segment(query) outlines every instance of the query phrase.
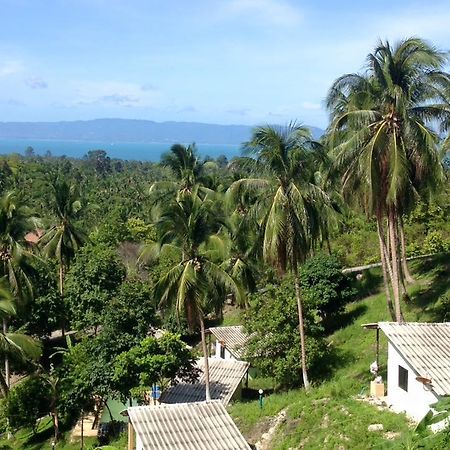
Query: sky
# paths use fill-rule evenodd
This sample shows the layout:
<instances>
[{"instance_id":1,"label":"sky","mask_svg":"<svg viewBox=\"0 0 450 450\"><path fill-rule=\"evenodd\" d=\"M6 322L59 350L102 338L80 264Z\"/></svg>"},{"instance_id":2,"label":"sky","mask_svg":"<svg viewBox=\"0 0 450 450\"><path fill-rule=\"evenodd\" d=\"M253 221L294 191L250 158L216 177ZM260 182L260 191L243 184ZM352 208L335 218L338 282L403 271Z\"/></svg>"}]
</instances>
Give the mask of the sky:
<instances>
[{"instance_id":1,"label":"sky","mask_svg":"<svg viewBox=\"0 0 450 450\"><path fill-rule=\"evenodd\" d=\"M450 14L449 1L382 0L374 1L231 0L0 0L0 121L41 121L84 120L109 117L166 121L187 121L226 124L243 124L286 123L292 120L312 126L326 127L328 118L323 102L330 85L340 75L364 70L365 59L380 39L392 41L418 35L443 50L450 49Z\"/></svg>"}]
</instances>

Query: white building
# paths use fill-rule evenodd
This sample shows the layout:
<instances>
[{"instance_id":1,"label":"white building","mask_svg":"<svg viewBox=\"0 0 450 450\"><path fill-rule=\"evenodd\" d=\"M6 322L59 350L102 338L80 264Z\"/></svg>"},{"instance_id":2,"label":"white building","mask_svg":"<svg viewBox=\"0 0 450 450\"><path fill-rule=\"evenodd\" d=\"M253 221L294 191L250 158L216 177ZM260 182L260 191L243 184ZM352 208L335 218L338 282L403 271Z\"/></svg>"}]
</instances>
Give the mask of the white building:
<instances>
[{"instance_id":1,"label":"white building","mask_svg":"<svg viewBox=\"0 0 450 450\"><path fill-rule=\"evenodd\" d=\"M223 327L213 327L209 328L210 333L215 337L215 352L214 357L218 358L242 360L245 352L245 346L249 338L249 334L245 331L243 326L225 326Z\"/></svg>"},{"instance_id":2,"label":"white building","mask_svg":"<svg viewBox=\"0 0 450 450\"><path fill-rule=\"evenodd\" d=\"M387 401L395 412L404 412L414 420L419 421L428 413L431 404L436 403L439 399L450 395L450 322L444 323L406 323L380 322L378 326L388 338L387 394Z\"/></svg>"}]
</instances>

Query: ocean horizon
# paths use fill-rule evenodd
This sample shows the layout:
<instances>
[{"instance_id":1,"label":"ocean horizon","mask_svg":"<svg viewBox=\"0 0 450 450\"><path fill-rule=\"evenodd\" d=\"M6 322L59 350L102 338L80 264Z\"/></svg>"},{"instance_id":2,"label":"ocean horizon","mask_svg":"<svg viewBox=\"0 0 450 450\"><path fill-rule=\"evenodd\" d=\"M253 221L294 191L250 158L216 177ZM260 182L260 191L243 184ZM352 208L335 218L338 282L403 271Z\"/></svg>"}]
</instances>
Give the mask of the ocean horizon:
<instances>
[{"instance_id":1,"label":"ocean horizon","mask_svg":"<svg viewBox=\"0 0 450 450\"><path fill-rule=\"evenodd\" d=\"M137 142L114 142L59 140L18 139L0 139L0 154L18 153L23 155L28 147L32 147L36 155L44 156L49 150L53 156L64 156L81 159L91 150L105 150L109 157L117 159L155 162L159 161L162 154L170 150L170 148L175 142L166 142L162 143L154 142L147 143ZM230 159L241 154L241 150L239 145L227 144L196 144L200 156L204 157L209 156L213 158L223 155Z\"/></svg>"}]
</instances>

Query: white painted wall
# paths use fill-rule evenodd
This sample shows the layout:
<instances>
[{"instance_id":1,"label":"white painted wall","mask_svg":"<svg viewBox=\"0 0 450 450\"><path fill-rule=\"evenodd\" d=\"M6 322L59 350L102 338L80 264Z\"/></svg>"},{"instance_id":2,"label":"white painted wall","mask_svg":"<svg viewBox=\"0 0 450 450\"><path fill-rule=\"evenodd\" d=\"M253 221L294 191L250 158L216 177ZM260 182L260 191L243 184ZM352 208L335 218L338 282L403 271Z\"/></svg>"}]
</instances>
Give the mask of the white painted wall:
<instances>
[{"instance_id":1,"label":"white painted wall","mask_svg":"<svg viewBox=\"0 0 450 450\"><path fill-rule=\"evenodd\" d=\"M219 358L221 358L221 349L222 345L221 345L220 341L216 340L215 349L215 353L214 357ZM225 355L224 359L236 359L228 350L225 346Z\"/></svg>"},{"instance_id":2,"label":"white painted wall","mask_svg":"<svg viewBox=\"0 0 450 450\"><path fill-rule=\"evenodd\" d=\"M426 387L420 382L416 380L417 375L423 376L426 374L417 374L414 370L389 341L388 348L387 388L388 403L392 405L392 409L397 412L404 412L414 420L419 421L426 415L429 410L429 405L438 401L439 397L433 391ZM408 370L408 392L399 387L398 379L399 375L399 365Z\"/></svg>"},{"instance_id":3,"label":"white painted wall","mask_svg":"<svg viewBox=\"0 0 450 450\"><path fill-rule=\"evenodd\" d=\"M135 449L138 450L145 450L141 439L137 433L135 433Z\"/></svg>"}]
</instances>

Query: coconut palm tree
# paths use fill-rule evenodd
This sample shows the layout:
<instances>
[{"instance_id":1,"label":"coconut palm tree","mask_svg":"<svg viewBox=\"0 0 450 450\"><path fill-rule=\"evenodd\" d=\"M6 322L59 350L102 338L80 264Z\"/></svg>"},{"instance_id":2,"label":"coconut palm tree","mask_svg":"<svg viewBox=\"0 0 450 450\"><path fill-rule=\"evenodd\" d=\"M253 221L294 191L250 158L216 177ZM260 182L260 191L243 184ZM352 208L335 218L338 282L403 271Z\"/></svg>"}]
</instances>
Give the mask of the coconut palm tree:
<instances>
[{"instance_id":1,"label":"coconut palm tree","mask_svg":"<svg viewBox=\"0 0 450 450\"><path fill-rule=\"evenodd\" d=\"M151 259L164 253L166 249L174 249L179 253L180 261L163 274L157 283L155 290L155 294L163 306L173 306L179 316L185 316L191 331L200 325L202 348L205 360L206 400L210 400L208 353L206 343L204 319L206 315L212 311L218 312L223 307L224 295L228 292L232 293L239 302L244 301L244 294L232 277L222 268L216 258L224 247L224 243L219 243L220 238L217 233L222 225L216 203L208 198L201 199L198 193L199 186L194 186L190 195L185 195L166 205L156 225L160 236L160 241L148 247L143 256Z\"/></svg>"},{"instance_id":2,"label":"coconut palm tree","mask_svg":"<svg viewBox=\"0 0 450 450\"><path fill-rule=\"evenodd\" d=\"M305 127L292 123L285 127L268 126L256 128L251 139L245 146L247 152L257 158L253 161L261 168L266 178L244 178L235 182L230 186L228 194L231 198L235 198L243 192L250 191L261 193L258 201L260 210L263 214L261 221L263 258L276 266L280 275L284 275L288 269L293 273L299 318L299 329L301 344L301 355L303 382L306 389L309 388L306 353L306 344L302 298L298 273L300 264L304 261L321 232L319 210L327 201L327 195L313 182L315 170L325 158L322 146L311 138L310 131Z\"/></svg>"},{"instance_id":3,"label":"coconut palm tree","mask_svg":"<svg viewBox=\"0 0 450 450\"><path fill-rule=\"evenodd\" d=\"M367 213L375 215L379 231L380 253L385 277L389 274L393 292L396 320L401 321L400 291L402 272L400 266L399 243L399 218L403 210L405 198L412 197L417 198L432 179L435 186L442 180L442 170L439 159L438 146L439 136L430 126L434 122L445 126L449 123L450 111L447 96L450 86L450 76L443 71L446 56L422 40L412 37L392 46L387 42L381 42L367 58L367 72L363 74L348 74L336 79L328 94L327 101L332 121L329 132L336 157L334 169L340 171L343 191L348 197L358 191L363 193ZM383 218L387 218L387 240L384 231Z\"/></svg>"},{"instance_id":4,"label":"coconut palm tree","mask_svg":"<svg viewBox=\"0 0 450 450\"><path fill-rule=\"evenodd\" d=\"M195 142L187 147L181 144L175 144L171 147L170 151L162 155L161 164L171 170L172 174L175 178L175 181L158 181L152 184L149 192L154 203L160 204L171 200L174 195L181 196L185 194L190 194L195 186L199 185L201 181L203 172L204 164L199 158L195 144ZM208 191L203 185L197 192Z\"/></svg>"},{"instance_id":5,"label":"coconut palm tree","mask_svg":"<svg viewBox=\"0 0 450 450\"><path fill-rule=\"evenodd\" d=\"M0 335L0 355L8 362L11 357L16 360L35 360L41 355L41 348L38 342L29 336L19 333L12 333L8 332L5 326L6 320L16 315L17 307L13 295L10 290L8 280L4 277L0 279L0 316L4 321L4 325ZM10 386L9 377L9 364L5 364L5 374L0 370L0 388L4 398L8 396Z\"/></svg>"},{"instance_id":6,"label":"coconut palm tree","mask_svg":"<svg viewBox=\"0 0 450 450\"><path fill-rule=\"evenodd\" d=\"M56 177L51 183L51 188L53 196L52 206L54 215L56 219L56 223L41 237L39 242L42 247L44 253L49 257L55 258L59 264L59 283L61 297L64 292L64 276L73 258L86 239L83 233L75 226L74 221L82 207L79 192L76 186L61 178Z\"/></svg>"},{"instance_id":7,"label":"coconut palm tree","mask_svg":"<svg viewBox=\"0 0 450 450\"><path fill-rule=\"evenodd\" d=\"M16 300L16 304L23 306L24 302L32 297L33 291L29 275L32 269L30 265L31 253L26 250L22 244L26 232L36 225L35 221L31 214L30 210L23 204L14 192L7 192L0 199L0 276L7 281L10 290L13 294ZM5 352L5 377L6 385L9 386L10 373L9 360L9 356ZM3 324L3 334L7 333L10 314L4 314L2 318Z\"/></svg>"}]
</instances>

